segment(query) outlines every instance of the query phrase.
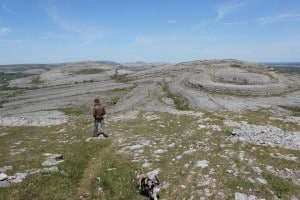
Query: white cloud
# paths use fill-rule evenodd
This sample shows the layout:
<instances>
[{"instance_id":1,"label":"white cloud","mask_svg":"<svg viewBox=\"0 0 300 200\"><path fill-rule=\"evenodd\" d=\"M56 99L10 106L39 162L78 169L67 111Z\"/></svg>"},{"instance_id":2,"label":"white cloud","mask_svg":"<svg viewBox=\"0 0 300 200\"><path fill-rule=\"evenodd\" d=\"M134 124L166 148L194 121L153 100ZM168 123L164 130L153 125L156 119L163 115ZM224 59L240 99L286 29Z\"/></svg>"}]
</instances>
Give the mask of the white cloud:
<instances>
[{"instance_id":1,"label":"white cloud","mask_svg":"<svg viewBox=\"0 0 300 200\"><path fill-rule=\"evenodd\" d=\"M8 27L0 27L0 35L3 35L8 33L12 30Z\"/></svg>"},{"instance_id":2,"label":"white cloud","mask_svg":"<svg viewBox=\"0 0 300 200\"><path fill-rule=\"evenodd\" d=\"M82 32L81 31L81 29L80 29L75 26L71 24L67 21L61 16L53 2L53 1L50 0L49 3L49 7L47 7L47 10L50 17L54 22L62 28L67 31L78 33Z\"/></svg>"},{"instance_id":3,"label":"white cloud","mask_svg":"<svg viewBox=\"0 0 300 200\"><path fill-rule=\"evenodd\" d=\"M233 11L234 10L243 5L243 1L233 0L219 5L217 7L217 12L218 16L217 17L217 21L218 21L222 19L227 15Z\"/></svg>"},{"instance_id":4,"label":"white cloud","mask_svg":"<svg viewBox=\"0 0 300 200\"><path fill-rule=\"evenodd\" d=\"M278 14L280 15L273 16L269 16L257 18L258 21L262 23L272 23L286 21L300 21L300 14Z\"/></svg>"},{"instance_id":5,"label":"white cloud","mask_svg":"<svg viewBox=\"0 0 300 200\"><path fill-rule=\"evenodd\" d=\"M167 23L172 24L176 24L177 23L176 20L171 19L167 21L169 22Z\"/></svg>"},{"instance_id":6,"label":"white cloud","mask_svg":"<svg viewBox=\"0 0 300 200\"><path fill-rule=\"evenodd\" d=\"M51 36L55 36L54 38L60 37L67 38L74 38L74 36L80 39L81 40L83 45L88 45L99 39L103 38L104 37L104 33L102 29L101 29L97 26L92 25L88 26L88 23L82 24L84 23L77 23L74 21L70 21L63 17L52 0L49 0L49 6L46 8L49 15L50 19L60 27L63 31L68 32L67 36L66 33L56 33L48 34L48 33L44 36L42 36L43 39L47 39L51 37Z\"/></svg>"}]
</instances>

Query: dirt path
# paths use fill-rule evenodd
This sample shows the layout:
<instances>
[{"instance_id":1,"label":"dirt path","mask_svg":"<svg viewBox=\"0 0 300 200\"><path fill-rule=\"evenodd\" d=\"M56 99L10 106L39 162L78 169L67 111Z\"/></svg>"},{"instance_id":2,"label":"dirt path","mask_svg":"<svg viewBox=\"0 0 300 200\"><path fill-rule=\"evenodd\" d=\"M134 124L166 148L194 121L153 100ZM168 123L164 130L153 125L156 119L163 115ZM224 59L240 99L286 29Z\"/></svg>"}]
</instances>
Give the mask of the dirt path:
<instances>
[{"instance_id":1,"label":"dirt path","mask_svg":"<svg viewBox=\"0 0 300 200\"><path fill-rule=\"evenodd\" d=\"M90 194L92 181L93 181L99 172L102 168L102 161L103 155L106 155L111 152L110 151L116 147L116 143L115 139L108 138L112 141L110 145L102 149L101 148L101 152L98 152L89 162L86 169L84 170L82 179L81 180L79 184L78 190L78 194L79 198L85 200L90 199ZM91 141L94 142L96 141Z\"/></svg>"}]
</instances>

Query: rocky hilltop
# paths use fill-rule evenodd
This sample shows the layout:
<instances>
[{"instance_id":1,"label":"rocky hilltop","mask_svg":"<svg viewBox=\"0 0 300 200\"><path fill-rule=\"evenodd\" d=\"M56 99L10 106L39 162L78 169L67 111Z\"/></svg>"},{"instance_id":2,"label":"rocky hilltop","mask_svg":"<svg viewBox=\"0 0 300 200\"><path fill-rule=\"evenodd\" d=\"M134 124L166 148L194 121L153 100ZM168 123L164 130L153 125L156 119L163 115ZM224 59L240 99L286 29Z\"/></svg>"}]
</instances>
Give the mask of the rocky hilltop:
<instances>
[{"instance_id":1,"label":"rocky hilltop","mask_svg":"<svg viewBox=\"0 0 300 200\"><path fill-rule=\"evenodd\" d=\"M112 62L82 62L62 64L51 68L28 68L28 73L35 71L34 75L12 80L6 90L1 92L1 98L5 99L0 108L2 116L13 115L47 110L51 111L61 108L73 106L89 107L94 97L98 96L109 105L110 113L135 109L164 111L174 107L174 102L168 96L168 92L174 94L184 102L186 106L192 109L220 110L239 111L247 109L255 109L264 108L276 112L281 111L286 114L282 108L299 107L300 91L300 80L299 75L289 75L279 73L261 64L250 63L236 60L207 60L202 61L194 61L175 64L161 63L145 63L141 62L120 64ZM23 89L17 96L15 91L8 88Z\"/></svg>"}]
</instances>

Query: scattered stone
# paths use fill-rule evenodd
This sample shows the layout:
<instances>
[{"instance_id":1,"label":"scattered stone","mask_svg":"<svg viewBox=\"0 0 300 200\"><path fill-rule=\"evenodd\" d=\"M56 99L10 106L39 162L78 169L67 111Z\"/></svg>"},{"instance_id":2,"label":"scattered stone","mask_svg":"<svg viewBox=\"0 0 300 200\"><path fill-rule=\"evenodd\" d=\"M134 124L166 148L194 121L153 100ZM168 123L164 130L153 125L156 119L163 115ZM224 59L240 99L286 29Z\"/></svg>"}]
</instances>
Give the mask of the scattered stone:
<instances>
[{"instance_id":1,"label":"scattered stone","mask_svg":"<svg viewBox=\"0 0 300 200\"><path fill-rule=\"evenodd\" d=\"M197 167L206 168L208 166L209 162L210 161L204 160L200 160L202 161L197 161L196 165Z\"/></svg>"},{"instance_id":2,"label":"scattered stone","mask_svg":"<svg viewBox=\"0 0 300 200\"><path fill-rule=\"evenodd\" d=\"M49 172L52 173L59 172L59 170L57 166L52 166L48 168L44 168L45 172Z\"/></svg>"},{"instance_id":3,"label":"scattered stone","mask_svg":"<svg viewBox=\"0 0 300 200\"><path fill-rule=\"evenodd\" d=\"M183 152L185 154L191 154L197 151L195 150L197 149L191 149L193 148L190 149Z\"/></svg>"},{"instance_id":4,"label":"scattered stone","mask_svg":"<svg viewBox=\"0 0 300 200\"><path fill-rule=\"evenodd\" d=\"M20 148L22 149L11 149L9 150L9 154L13 156L20 154L26 151L26 149L24 148Z\"/></svg>"},{"instance_id":5,"label":"scattered stone","mask_svg":"<svg viewBox=\"0 0 300 200\"><path fill-rule=\"evenodd\" d=\"M262 171L259 167L255 166L253 166L252 168L259 176L262 172Z\"/></svg>"},{"instance_id":6,"label":"scattered stone","mask_svg":"<svg viewBox=\"0 0 300 200\"><path fill-rule=\"evenodd\" d=\"M215 188L217 184L217 180L213 178L212 178L208 175L201 175L200 177L199 175L197 186L208 186L214 188Z\"/></svg>"},{"instance_id":7,"label":"scattered stone","mask_svg":"<svg viewBox=\"0 0 300 200\"><path fill-rule=\"evenodd\" d=\"M148 162L145 163L141 166L144 168L150 167L152 164Z\"/></svg>"},{"instance_id":8,"label":"scattered stone","mask_svg":"<svg viewBox=\"0 0 300 200\"><path fill-rule=\"evenodd\" d=\"M0 137L7 135L9 133L2 133L1 132Z\"/></svg>"},{"instance_id":9,"label":"scattered stone","mask_svg":"<svg viewBox=\"0 0 300 200\"><path fill-rule=\"evenodd\" d=\"M9 176L3 173L0 173L0 181L6 180L8 177Z\"/></svg>"},{"instance_id":10,"label":"scattered stone","mask_svg":"<svg viewBox=\"0 0 300 200\"><path fill-rule=\"evenodd\" d=\"M217 196L221 198L221 199L225 199L225 193L221 191L220 190L217 194Z\"/></svg>"},{"instance_id":11,"label":"scattered stone","mask_svg":"<svg viewBox=\"0 0 300 200\"><path fill-rule=\"evenodd\" d=\"M62 162L64 162L64 160L60 160L63 158L62 154L42 154L48 157L46 159L42 164L42 166L47 167L54 166Z\"/></svg>"},{"instance_id":12,"label":"scattered stone","mask_svg":"<svg viewBox=\"0 0 300 200\"><path fill-rule=\"evenodd\" d=\"M230 140L234 142L238 141L247 142L258 145L265 145L273 147L278 147L295 150L300 150L300 132L285 132L281 129L274 126L266 126L256 125L242 124L240 128L238 129L233 129L236 134L236 135L229 136Z\"/></svg>"},{"instance_id":13,"label":"scattered stone","mask_svg":"<svg viewBox=\"0 0 300 200\"><path fill-rule=\"evenodd\" d=\"M68 121L68 116L63 113L59 111L39 111L35 112L32 112L14 115L12 116L0 116L0 125L3 126L44 126L57 125L65 123Z\"/></svg>"},{"instance_id":14,"label":"scattered stone","mask_svg":"<svg viewBox=\"0 0 300 200\"><path fill-rule=\"evenodd\" d=\"M12 170L12 166L2 166L4 167L0 167L0 172L5 172L11 170Z\"/></svg>"},{"instance_id":15,"label":"scattered stone","mask_svg":"<svg viewBox=\"0 0 300 200\"><path fill-rule=\"evenodd\" d=\"M273 157L287 160L296 161L298 158L292 154L288 154L284 155L279 153L270 153L270 156Z\"/></svg>"},{"instance_id":16,"label":"scattered stone","mask_svg":"<svg viewBox=\"0 0 300 200\"><path fill-rule=\"evenodd\" d=\"M266 168L268 172L272 173L272 174L284 179L288 180L292 180L292 182L296 185L300 186L300 170L295 170L287 168L285 168L281 170L275 169L271 166L267 166Z\"/></svg>"},{"instance_id":17,"label":"scattered stone","mask_svg":"<svg viewBox=\"0 0 300 200\"><path fill-rule=\"evenodd\" d=\"M255 183L255 181L252 177L248 177L247 180L252 183Z\"/></svg>"},{"instance_id":18,"label":"scattered stone","mask_svg":"<svg viewBox=\"0 0 300 200\"><path fill-rule=\"evenodd\" d=\"M292 195L291 200L300 200L294 195Z\"/></svg>"},{"instance_id":19,"label":"scattered stone","mask_svg":"<svg viewBox=\"0 0 300 200\"><path fill-rule=\"evenodd\" d=\"M64 161L65 160L60 160L64 157L63 156L62 154L57 154L45 153L44 156L46 156L46 160L41 164L46 167L48 166L50 168L38 169L32 169L28 170L24 173L17 173L13 176L8 176L5 174L1 172L0 175L0 187L8 187L12 184L20 183L21 182L28 176L33 174L42 173L52 173L59 172L59 170L57 166L56 165ZM3 171L11 170L12 168L12 166L5 166L0 168Z\"/></svg>"},{"instance_id":20,"label":"scattered stone","mask_svg":"<svg viewBox=\"0 0 300 200\"><path fill-rule=\"evenodd\" d=\"M251 195L249 196L243 193L235 192L235 200L258 200L260 199L255 196L256 195Z\"/></svg>"},{"instance_id":21,"label":"scattered stone","mask_svg":"<svg viewBox=\"0 0 300 200\"><path fill-rule=\"evenodd\" d=\"M260 177L259 176L256 180L260 183L265 185L268 184L267 180L263 179L265 178Z\"/></svg>"},{"instance_id":22,"label":"scattered stone","mask_svg":"<svg viewBox=\"0 0 300 200\"><path fill-rule=\"evenodd\" d=\"M218 131L218 132L222 131L221 127L217 125L208 125L208 128L213 130L214 131Z\"/></svg>"},{"instance_id":23,"label":"scattered stone","mask_svg":"<svg viewBox=\"0 0 300 200\"><path fill-rule=\"evenodd\" d=\"M175 147L175 143L170 143L172 144L167 145L167 147L171 148Z\"/></svg>"},{"instance_id":24,"label":"scattered stone","mask_svg":"<svg viewBox=\"0 0 300 200\"><path fill-rule=\"evenodd\" d=\"M7 180L2 180L4 181L0 181L0 188L5 188L10 186L12 184Z\"/></svg>"},{"instance_id":25,"label":"scattered stone","mask_svg":"<svg viewBox=\"0 0 300 200\"><path fill-rule=\"evenodd\" d=\"M202 124L198 125L198 128L201 129L206 128L206 126L204 125L200 125Z\"/></svg>"},{"instance_id":26,"label":"scattered stone","mask_svg":"<svg viewBox=\"0 0 300 200\"><path fill-rule=\"evenodd\" d=\"M66 129L63 129L59 130L59 133L65 133L66 131Z\"/></svg>"},{"instance_id":27,"label":"scattered stone","mask_svg":"<svg viewBox=\"0 0 300 200\"><path fill-rule=\"evenodd\" d=\"M94 137L90 137L85 140L87 142L89 142L95 140L101 140L106 138L104 137L101 135L102 136Z\"/></svg>"},{"instance_id":28,"label":"scattered stone","mask_svg":"<svg viewBox=\"0 0 300 200\"><path fill-rule=\"evenodd\" d=\"M16 174L13 179L10 180L11 183L19 183L23 181L29 174L27 173L16 173Z\"/></svg>"},{"instance_id":29,"label":"scattered stone","mask_svg":"<svg viewBox=\"0 0 300 200\"><path fill-rule=\"evenodd\" d=\"M41 169L29 169L31 170L27 170L27 172L29 175L34 174L41 173Z\"/></svg>"}]
</instances>

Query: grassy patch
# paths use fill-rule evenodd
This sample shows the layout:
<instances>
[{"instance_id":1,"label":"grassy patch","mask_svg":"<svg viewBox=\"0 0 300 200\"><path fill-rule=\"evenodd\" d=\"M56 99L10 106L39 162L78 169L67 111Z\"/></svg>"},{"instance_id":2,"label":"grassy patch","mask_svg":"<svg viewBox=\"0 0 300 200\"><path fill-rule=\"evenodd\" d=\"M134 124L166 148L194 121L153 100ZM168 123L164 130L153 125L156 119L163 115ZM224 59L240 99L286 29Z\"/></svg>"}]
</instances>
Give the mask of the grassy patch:
<instances>
[{"instance_id":1,"label":"grassy patch","mask_svg":"<svg viewBox=\"0 0 300 200\"><path fill-rule=\"evenodd\" d=\"M113 106L117 104L120 98L121 98L134 88L134 85L133 87L119 88L118 88L105 92L106 95L110 96L107 101L106 100L108 106Z\"/></svg>"},{"instance_id":2,"label":"grassy patch","mask_svg":"<svg viewBox=\"0 0 300 200\"><path fill-rule=\"evenodd\" d=\"M109 199L113 200L126 199L138 199L139 195L135 187L136 183L131 181L136 181L133 179L134 169L138 168L135 164L131 163L127 156L113 154L109 156L105 155L101 156L102 164L101 168L96 175L92 181L91 190L92 191L91 196L92 199Z\"/></svg>"},{"instance_id":3,"label":"grassy patch","mask_svg":"<svg viewBox=\"0 0 300 200\"><path fill-rule=\"evenodd\" d=\"M262 175L268 182L271 187L275 193L277 197L281 198L285 198L283 199L290 197L287 194L295 189L291 186L291 184L284 180L270 173L264 172Z\"/></svg>"},{"instance_id":4,"label":"grassy patch","mask_svg":"<svg viewBox=\"0 0 300 200\"><path fill-rule=\"evenodd\" d=\"M266 111L262 110L255 110L257 111L249 110L245 110L247 111L243 111L239 117L239 120L247 121L250 124L263 125L267 125L271 122L268 120L270 116L269 115Z\"/></svg>"},{"instance_id":5,"label":"grassy patch","mask_svg":"<svg viewBox=\"0 0 300 200\"><path fill-rule=\"evenodd\" d=\"M163 84L162 85L163 91L164 91L167 97L172 99L174 102L176 109L181 110L189 110L189 107L186 101L181 97L175 94L170 90L169 86L165 83Z\"/></svg>"},{"instance_id":6,"label":"grassy patch","mask_svg":"<svg viewBox=\"0 0 300 200\"><path fill-rule=\"evenodd\" d=\"M41 80L39 75L37 76L36 76L31 80L31 84L36 85L38 85L44 82L42 81Z\"/></svg>"},{"instance_id":7,"label":"grassy patch","mask_svg":"<svg viewBox=\"0 0 300 200\"><path fill-rule=\"evenodd\" d=\"M279 106L287 110L292 112L294 116L300 116L300 106Z\"/></svg>"},{"instance_id":8,"label":"grassy patch","mask_svg":"<svg viewBox=\"0 0 300 200\"><path fill-rule=\"evenodd\" d=\"M115 73L112 77L111 75L111 79L112 79L119 83L127 83L131 81L127 76L127 74L121 74Z\"/></svg>"},{"instance_id":9,"label":"grassy patch","mask_svg":"<svg viewBox=\"0 0 300 200\"><path fill-rule=\"evenodd\" d=\"M0 84L5 84L12 80L21 78L26 77L31 75L29 74L25 74L20 72L14 73L10 73L0 72Z\"/></svg>"},{"instance_id":10,"label":"grassy patch","mask_svg":"<svg viewBox=\"0 0 300 200\"><path fill-rule=\"evenodd\" d=\"M223 131L224 135L227 136L231 136L232 135L232 131L227 129Z\"/></svg>"},{"instance_id":11,"label":"grassy patch","mask_svg":"<svg viewBox=\"0 0 300 200\"><path fill-rule=\"evenodd\" d=\"M7 171L7 175L13 175L17 172L25 172L30 169L43 169L41 164L46 157L41 154L48 153L59 153L63 155L64 162L58 165L60 173L47 173L31 175L26 178L22 183L14 185L8 188L0 188L0 194L1 198L9 200L16 199L78 199L78 195L77 190L85 170L88 166L90 160L101 152L110 146L110 140L90 142L88 143L84 140L91 135L91 121L83 119L71 119L72 123L50 127L2 127L3 132L8 133L1 137L1 141L7 141L0 146L1 154L0 167L8 165L13 166L13 170ZM15 155L10 154L17 151L19 149L24 149L25 151Z\"/></svg>"},{"instance_id":12,"label":"grassy patch","mask_svg":"<svg viewBox=\"0 0 300 200\"><path fill-rule=\"evenodd\" d=\"M232 64L229 66L236 68L241 68L241 65L237 64Z\"/></svg>"},{"instance_id":13,"label":"grassy patch","mask_svg":"<svg viewBox=\"0 0 300 200\"><path fill-rule=\"evenodd\" d=\"M107 70L96 68L89 68L85 69L82 69L73 73L75 73L75 75L82 75L95 74L99 74L104 72Z\"/></svg>"},{"instance_id":14,"label":"grassy patch","mask_svg":"<svg viewBox=\"0 0 300 200\"><path fill-rule=\"evenodd\" d=\"M0 197L10 200L15 199L80 199L80 195L88 199L104 199L108 200L131 199L137 199L142 200L147 198L139 194L134 181L134 170L143 166L146 162L151 163L150 167L144 167L145 173L160 168L159 178L164 186L160 193L161 199L190 199L193 195L195 200L206 195L208 190L213 194L207 199L233 199L235 192L241 192L249 195L253 194L260 198L273 199L275 195L287 200L293 195L299 195L300 188L289 181L283 180L267 172L265 166L269 165L280 170L286 168L299 170L298 163L271 157L270 153L292 154L300 158L299 151L295 151L257 146L241 143L232 143L224 137L231 131L221 123L229 113L204 113L203 119L210 118L206 123L219 125L224 131L214 131L207 128L199 129L199 117L156 112L140 112L136 119L130 119L114 121L113 118L107 117L107 127L110 135L108 139L85 142L86 138L92 135L92 119L85 118L84 114L70 108L64 110L70 117L70 121L65 124L49 127L1 127L3 133L8 133L0 138L2 142L0 149L1 156L0 167L7 165L13 166L13 170L7 172L8 176L34 168L42 168L41 164L45 158L42 153L59 153L63 155L65 161L58 165L60 172L31 175L21 183L8 188L0 188ZM260 177L252 168L257 165L262 171L262 176L269 182L264 185L255 180ZM198 161L208 160L208 167L202 168L197 166ZM143 148L130 150L128 147L136 146L143 143L148 143ZM17 155L9 154L17 149L25 149L25 151ZM227 171L238 169L236 175ZM221 192L225 195L221 198L217 192ZM252 183L248 178L256 181ZM244 160L240 157L242 153Z\"/></svg>"}]
</instances>

